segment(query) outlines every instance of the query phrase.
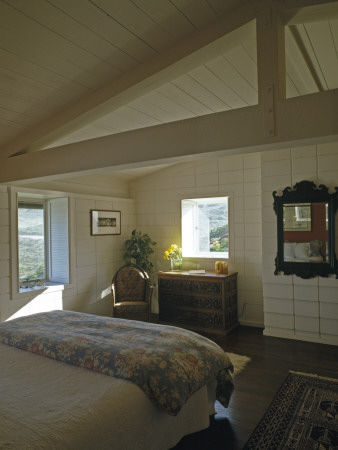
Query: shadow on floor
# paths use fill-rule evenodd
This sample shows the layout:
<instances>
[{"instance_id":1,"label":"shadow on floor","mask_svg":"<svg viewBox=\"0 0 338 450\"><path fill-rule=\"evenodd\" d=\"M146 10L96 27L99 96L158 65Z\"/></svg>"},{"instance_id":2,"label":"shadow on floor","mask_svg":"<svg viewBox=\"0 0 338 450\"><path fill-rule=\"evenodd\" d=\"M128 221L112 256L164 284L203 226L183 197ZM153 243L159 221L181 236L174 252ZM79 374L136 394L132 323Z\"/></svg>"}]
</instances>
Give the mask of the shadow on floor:
<instances>
[{"instance_id":1,"label":"shadow on floor","mask_svg":"<svg viewBox=\"0 0 338 450\"><path fill-rule=\"evenodd\" d=\"M174 447L170 450L226 450L224 449L239 450L235 435L228 419L223 417L219 417L215 416L210 418L210 425L208 429L186 436Z\"/></svg>"}]
</instances>

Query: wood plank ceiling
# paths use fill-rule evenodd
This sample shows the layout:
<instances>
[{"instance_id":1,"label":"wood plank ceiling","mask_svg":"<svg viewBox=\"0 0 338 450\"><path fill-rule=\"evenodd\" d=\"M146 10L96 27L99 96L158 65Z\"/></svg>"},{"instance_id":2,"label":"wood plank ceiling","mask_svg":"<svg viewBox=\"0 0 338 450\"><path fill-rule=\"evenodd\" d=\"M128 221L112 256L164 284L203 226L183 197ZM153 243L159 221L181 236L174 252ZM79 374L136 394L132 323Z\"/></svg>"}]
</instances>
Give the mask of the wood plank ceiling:
<instances>
[{"instance_id":1,"label":"wood plank ceiling","mask_svg":"<svg viewBox=\"0 0 338 450\"><path fill-rule=\"evenodd\" d=\"M15 0L0 0L0 146L4 147L14 139L109 83L118 79L196 32L211 24L219 17L248 2L243 0ZM257 60L255 35L249 32L240 44L204 62L123 105L119 105L101 117L73 132L54 140L47 148L129 130L257 104ZM286 27L286 48L287 98L320 91L338 88L338 19L302 24L293 24Z\"/></svg>"}]
</instances>

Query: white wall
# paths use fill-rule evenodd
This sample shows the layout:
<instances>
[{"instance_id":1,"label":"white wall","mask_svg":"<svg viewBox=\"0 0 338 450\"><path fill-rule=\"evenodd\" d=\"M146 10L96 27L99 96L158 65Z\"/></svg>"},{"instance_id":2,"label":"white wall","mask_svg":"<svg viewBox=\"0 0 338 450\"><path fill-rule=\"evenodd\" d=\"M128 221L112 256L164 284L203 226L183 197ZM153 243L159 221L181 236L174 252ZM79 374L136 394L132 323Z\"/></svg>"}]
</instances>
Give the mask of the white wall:
<instances>
[{"instance_id":1,"label":"white wall","mask_svg":"<svg viewBox=\"0 0 338 450\"><path fill-rule=\"evenodd\" d=\"M196 196L231 195L233 199L231 213L234 242L229 267L231 271L238 271L238 308L241 324L265 327L264 334L338 345L338 280L334 278L316 278L305 280L295 276L274 275L277 246L277 230L272 193L305 179L333 187L338 185L338 143L334 143L226 157L189 162L170 167L135 181L129 186L125 183L111 187L99 185L94 191L97 195L99 188L103 196L90 196L91 186L87 185L74 195L73 247L75 254L75 281L61 293L49 292L31 301L10 299L10 285L9 206L6 186L0 186L0 306L1 320L5 320L27 305L52 308L62 301L64 308L99 314L109 314L111 304L110 295L101 299L101 293L109 287L112 275L123 262L124 243L133 228L149 234L157 243L154 257L155 271L169 270L169 262L163 259L163 251L172 243L180 243L180 199ZM122 236L90 237L89 218L89 209L103 209L116 209L122 211ZM202 268L213 270L214 260L189 259L184 261L184 268ZM155 288L153 307L154 312L158 312L157 293ZM336 249L338 249L338 217L336 223ZM43 188L50 189L57 186L44 184ZM72 186L69 182L63 188Z\"/></svg>"},{"instance_id":2,"label":"white wall","mask_svg":"<svg viewBox=\"0 0 338 450\"><path fill-rule=\"evenodd\" d=\"M129 198L129 185L128 181L114 175L114 173L109 174L105 173L98 173L89 175L77 176L53 180L29 182L25 182L21 185L25 187L74 193L83 194L108 197Z\"/></svg>"},{"instance_id":3,"label":"white wall","mask_svg":"<svg viewBox=\"0 0 338 450\"><path fill-rule=\"evenodd\" d=\"M262 207L263 229L263 274L265 335L276 336L334 344L338 345L338 281L334 276L329 278L316 277L311 279L303 279L293 275L274 275L274 264L277 248L277 237L276 214L274 213L272 192L284 189L287 186L292 186L297 182L304 180L313 181L316 185L324 184L331 189L338 185L338 143L331 143L298 148L294 148L262 153ZM336 215L336 253L338 248L338 219Z\"/></svg>"},{"instance_id":4,"label":"white wall","mask_svg":"<svg viewBox=\"0 0 338 450\"><path fill-rule=\"evenodd\" d=\"M260 154L242 155L225 157L218 159L207 159L176 165L136 181L131 186L131 197L136 200L136 221L138 229L149 234L157 243L155 256L156 270L170 270L169 262L163 259L163 252L172 243L181 244L180 227L180 199L185 198L203 196L212 196L217 194L231 195L233 199L230 210L232 226L231 232L234 238L229 265L229 271L238 271L238 309L241 323L256 326L263 326L263 308L261 270L262 266L261 231L261 181ZM215 259L206 260L190 259L184 259L183 268L201 268L213 271ZM153 303L153 311L158 312L157 295L156 288Z\"/></svg>"},{"instance_id":5,"label":"white wall","mask_svg":"<svg viewBox=\"0 0 338 450\"><path fill-rule=\"evenodd\" d=\"M10 271L10 258L9 197L6 186L0 186L0 320L4 321L13 316L61 308L66 309L98 314L109 314L111 310L111 302L110 285L113 274L123 264L124 244L135 224L135 201L125 198L94 196L83 194L71 194L71 243L72 260L71 283L63 288L49 288L31 293L27 296L12 299L10 288L11 284ZM121 210L122 234L114 236L90 236L90 209L115 210ZM121 185L121 191L126 197L128 194Z\"/></svg>"}]
</instances>

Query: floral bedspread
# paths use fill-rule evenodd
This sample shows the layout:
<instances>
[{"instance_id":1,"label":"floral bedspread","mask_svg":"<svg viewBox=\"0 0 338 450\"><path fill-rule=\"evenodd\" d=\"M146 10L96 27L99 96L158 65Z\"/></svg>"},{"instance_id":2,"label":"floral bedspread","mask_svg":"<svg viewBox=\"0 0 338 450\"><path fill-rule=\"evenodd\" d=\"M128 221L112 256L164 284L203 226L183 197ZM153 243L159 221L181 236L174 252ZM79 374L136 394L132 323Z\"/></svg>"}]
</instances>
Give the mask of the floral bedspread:
<instances>
[{"instance_id":1,"label":"floral bedspread","mask_svg":"<svg viewBox=\"0 0 338 450\"><path fill-rule=\"evenodd\" d=\"M0 324L0 342L44 356L93 370L100 373L131 381L137 384L158 407L171 415L176 415L191 395L212 379L217 378L217 399L227 407L233 388L231 372L233 367L227 355L217 344L195 333L174 327L121 319L104 317L68 311L53 311L45 313L40 313L11 320Z\"/></svg>"}]
</instances>

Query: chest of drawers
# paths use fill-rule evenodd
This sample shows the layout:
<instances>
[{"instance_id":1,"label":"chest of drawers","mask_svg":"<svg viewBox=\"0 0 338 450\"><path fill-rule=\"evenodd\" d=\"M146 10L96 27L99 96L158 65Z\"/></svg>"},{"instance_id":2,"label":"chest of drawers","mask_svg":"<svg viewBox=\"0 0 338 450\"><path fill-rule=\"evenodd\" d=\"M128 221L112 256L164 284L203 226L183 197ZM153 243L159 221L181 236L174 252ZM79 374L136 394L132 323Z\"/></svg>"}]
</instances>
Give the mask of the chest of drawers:
<instances>
[{"instance_id":1,"label":"chest of drawers","mask_svg":"<svg viewBox=\"0 0 338 450\"><path fill-rule=\"evenodd\" d=\"M208 272L201 274L191 274L187 271L158 272L159 314L159 318L160 322L183 327L197 331L225 334L238 325L237 316L237 273L232 273L228 275L217 275L213 272Z\"/></svg>"}]
</instances>

